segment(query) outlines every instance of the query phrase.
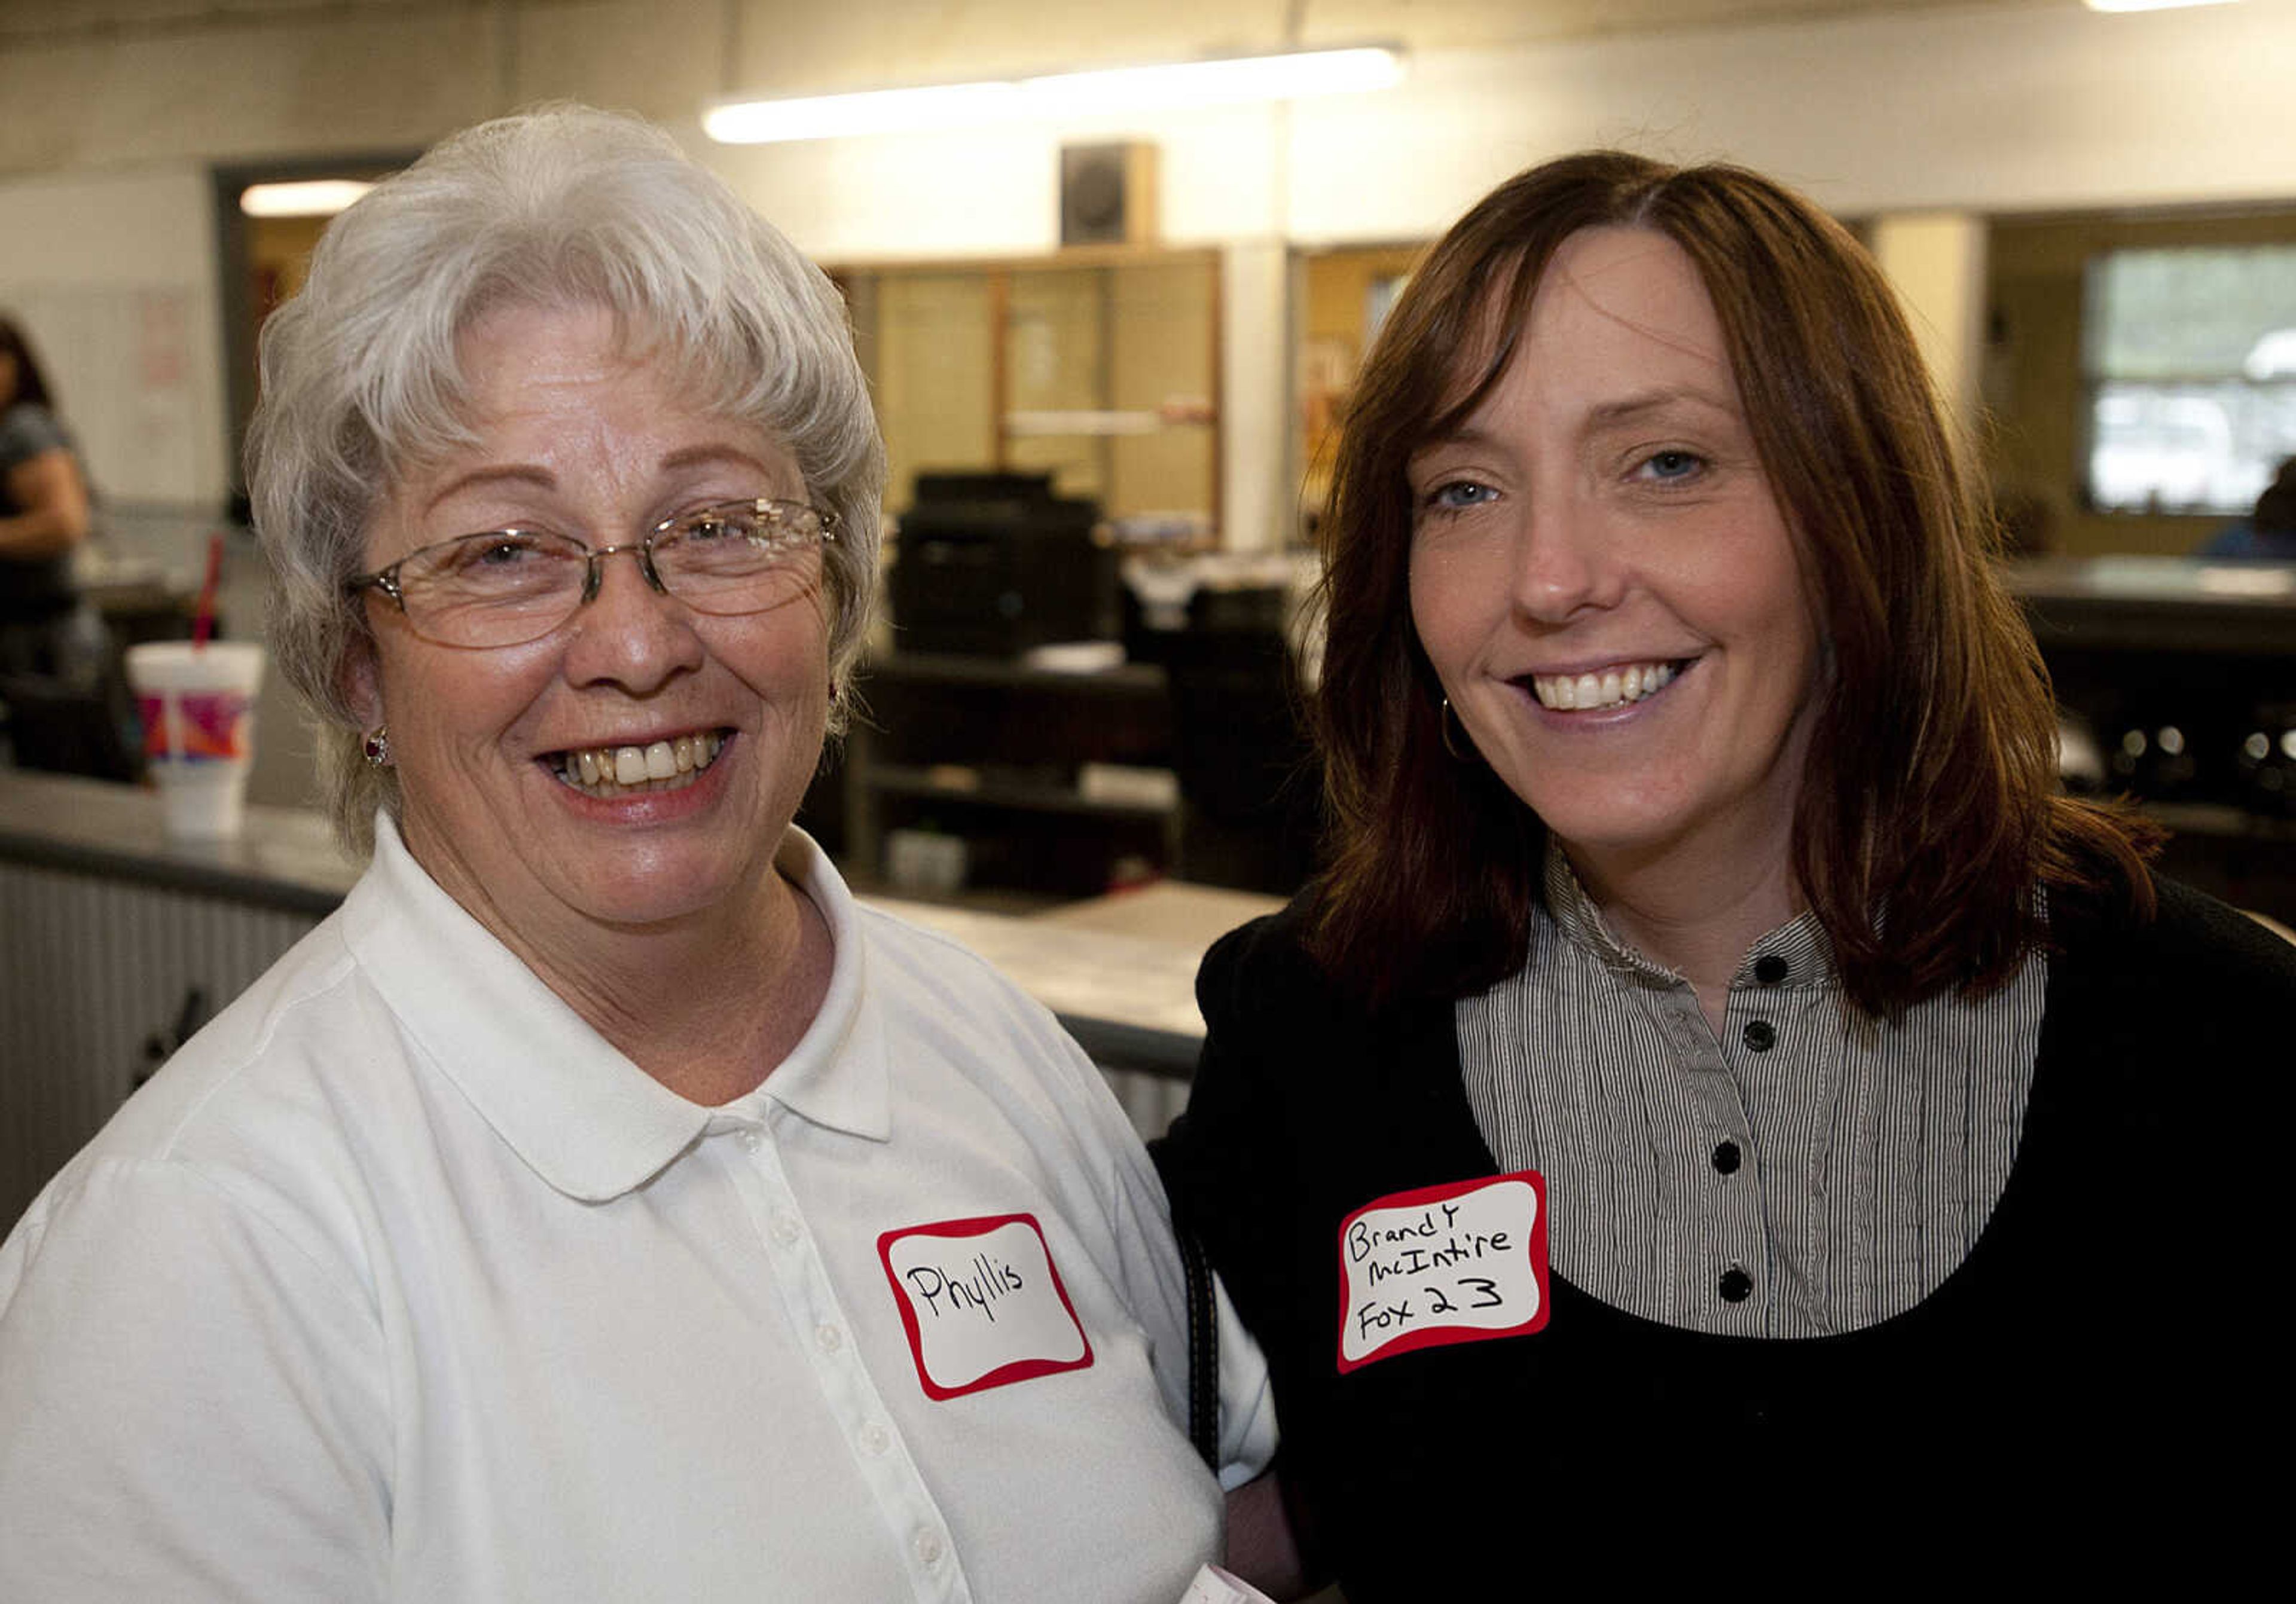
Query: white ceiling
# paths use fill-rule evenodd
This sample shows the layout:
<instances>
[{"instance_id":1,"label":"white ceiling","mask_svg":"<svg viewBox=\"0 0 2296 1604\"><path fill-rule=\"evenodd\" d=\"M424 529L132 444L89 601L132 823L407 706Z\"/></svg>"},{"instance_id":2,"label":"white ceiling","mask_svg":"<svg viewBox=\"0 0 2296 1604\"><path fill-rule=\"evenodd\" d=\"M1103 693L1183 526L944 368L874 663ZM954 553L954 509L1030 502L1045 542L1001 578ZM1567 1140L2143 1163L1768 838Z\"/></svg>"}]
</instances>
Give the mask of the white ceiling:
<instances>
[{"instance_id":1,"label":"white ceiling","mask_svg":"<svg viewBox=\"0 0 2296 1604\"><path fill-rule=\"evenodd\" d=\"M1303 28L1309 37L1399 36L1423 47L1571 38L1714 28L1764 22L1931 10L2066 9L2078 6L2080 0L1298 0Z\"/></svg>"},{"instance_id":2,"label":"white ceiling","mask_svg":"<svg viewBox=\"0 0 2296 1604\"><path fill-rule=\"evenodd\" d=\"M1274 44L1290 31L1307 44L1336 38L1399 37L1423 48L1686 29L1786 20L1940 9L2064 9L2079 0L1230 0L1201 8L1180 0L1153 9L1201 12L1239 43ZM497 0L0 0L0 46L334 20L398 15L412 24L424 17L500 9ZM1000 11L1010 11L1024 26L1037 9L1021 0L939 0L909 11L908 25L963 30L995 26ZM718 0L714 5L687 4L676 7L690 15L739 6L744 29L791 25L787 0ZM598 9L602 0L508 0L511 11L540 12L578 4ZM1128 0L1117 0L1104 9L1121 12Z\"/></svg>"}]
</instances>

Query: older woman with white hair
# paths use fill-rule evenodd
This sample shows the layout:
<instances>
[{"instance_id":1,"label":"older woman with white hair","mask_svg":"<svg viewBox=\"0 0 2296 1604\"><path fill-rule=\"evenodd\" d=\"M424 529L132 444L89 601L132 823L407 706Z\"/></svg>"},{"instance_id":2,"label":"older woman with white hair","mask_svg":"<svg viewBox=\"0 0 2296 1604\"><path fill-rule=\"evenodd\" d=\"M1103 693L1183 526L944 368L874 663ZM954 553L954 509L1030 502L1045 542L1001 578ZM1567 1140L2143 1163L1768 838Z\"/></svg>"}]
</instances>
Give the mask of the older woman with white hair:
<instances>
[{"instance_id":1,"label":"older woman with white hair","mask_svg":"<svg viewBox=\"0 0 2296 1604\"><path fill-rule=\"evenodd\" d=\"M494 121L451 139L342 215L316 250L307 288L264 331L263 402L248 446L258 530L276 571L272 625L280 666L324 720L337 822L373 862L343 905L178 1055L43 1193L0 1250L0 1591L8 1599L1175 1599L1221 1542L1222 1491L1183 1428L1188 1362L1185 1285L1156 1176L1094 1068L1046 1013L959 948L859 906L792 817L844 709L871 596L883 457L840 300L824 277L661 133L629 119L566 107ZM1241 1482L1271 1445L1256 1354L1228 1353L1221 1477Z\"/></svg>"}]
</instances>

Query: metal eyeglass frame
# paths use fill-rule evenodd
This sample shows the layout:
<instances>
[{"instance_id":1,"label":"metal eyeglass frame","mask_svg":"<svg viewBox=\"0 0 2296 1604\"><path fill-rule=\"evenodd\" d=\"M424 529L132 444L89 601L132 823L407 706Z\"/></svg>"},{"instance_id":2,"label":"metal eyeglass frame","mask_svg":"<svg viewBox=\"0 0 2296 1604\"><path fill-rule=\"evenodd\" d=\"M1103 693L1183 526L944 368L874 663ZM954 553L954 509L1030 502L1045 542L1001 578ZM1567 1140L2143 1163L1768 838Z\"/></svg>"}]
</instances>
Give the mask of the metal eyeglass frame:
<instances>
[{"instance_id":1,"label":"metal eyeglass frame","mask_svg":"<svg viewBox=\"0 0 2296 1604\"><path fill-rule=\"evenodd\" d=\"M524 644L551 634L595 598L602 584L602 561L616 554L631 554L636 557L643 579L656 593L686 600L667 587L653 562L655 541L680 526L734 509L746 509L761 516L767 508L798 508L812 515L819 524L819 541L825 544L837 539L838 513L804 503L764 497L739 498L710 504L665 519L647 530L641 541L594 547L572 536L554 536L583 550L586 570L582 591L573 608L549 627L525 640L498 642L502 645ZM372 588L388 595L413 626L398 575L406 564L431 552L474 539L546 533L513 527L478 531L424 544L377 571L351 577L342 583L343 595L352 600ZM739 612L712 616L746 616ZM432 644L455 645L433 640Z\"/></svg>"}]
</instances>

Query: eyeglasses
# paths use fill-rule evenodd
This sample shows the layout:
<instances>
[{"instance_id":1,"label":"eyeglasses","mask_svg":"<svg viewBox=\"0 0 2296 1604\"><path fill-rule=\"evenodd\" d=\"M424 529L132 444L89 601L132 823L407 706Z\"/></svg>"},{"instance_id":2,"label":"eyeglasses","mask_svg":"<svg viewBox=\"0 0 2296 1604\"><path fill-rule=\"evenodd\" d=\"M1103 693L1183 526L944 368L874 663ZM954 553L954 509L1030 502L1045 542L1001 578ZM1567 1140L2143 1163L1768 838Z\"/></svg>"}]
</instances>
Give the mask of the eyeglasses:
<instances>
[{"instance_id":1,"label":"eyeglasses","mask_svg":"<svg viewBox=\"0 0 2296 1604\"><path fill-rule=\"evenodd\" d=\"M637 543L594 548L568 536L514 528L478 533L424 546L377 572L354 577L343 584L349 598L373 588L393 599L417 635L434 643L463 648L503 647L529 642L554 632L597 594L603 559L621 552L634 555L649 586L705 615L734 616L767 611L797 598L817 580L820 545L835 538L836 514L798 503L758 498L715 504L663 520Z\"/></svg>"}]
</instances>

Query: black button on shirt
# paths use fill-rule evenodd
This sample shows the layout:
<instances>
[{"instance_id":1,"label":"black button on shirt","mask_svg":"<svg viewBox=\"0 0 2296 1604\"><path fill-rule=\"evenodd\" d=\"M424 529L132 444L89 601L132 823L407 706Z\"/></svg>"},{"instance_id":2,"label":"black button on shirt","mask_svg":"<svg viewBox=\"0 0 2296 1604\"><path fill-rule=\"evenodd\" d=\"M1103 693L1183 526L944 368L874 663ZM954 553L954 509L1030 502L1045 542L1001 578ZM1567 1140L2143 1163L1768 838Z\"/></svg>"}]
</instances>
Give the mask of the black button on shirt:
<instances>
[{"instance_id":1,"label":"black button on shirt","mask_svg":"<svg viewBox=\"0 0 2296 1604\"><path fill-rule=\"evenodd\" d=\"M1752 1280L1749 1273L1741 1266L1732 1265L1724 1272L1718 1281L1718 1292L1726 1301L1734 1304L1742 1302L1750 1296L1752 1289Z\"/></svg>"},{"instance_id":2,"label":"black button on shirt","mask_svg":"<svg viewBox=\"0 0 2296 1604\"><path fill-rule=\"evenodd\" d=\"M1753 972L1758 983L1766 986L1775 986L1785 979L1789 972L1788 961L1781 955L1774 953L1764 954L1756 961Z\"/></svg>"},{"instance_id":3,"label":"black button on shirt","mask_svg":"<svg viewBox=\"0 0 2296 1604\"><path fill-rule=\"evenodd\" d=\"M1775 1044L1776 1032L1767 1021L1758 1019L1746 1024L1742 1035L1743 1043L1751 1050L1757 1052L1767 1052Z\"/></svg>"},{"instance_id":4,"label":"black button on shirt","mask_svg":"<svg viewBox=\"0 0 2296 1604\"><path fill-rule=\"evenodd\" d=\"M1713 1165L1717 1171L1726 1175L1733 1174L1741 1166L1741 1153L1739 1148L1734 1142L1723 1141L1713 1149L1711 1158Z\"/></svg>"}]
</instances>

